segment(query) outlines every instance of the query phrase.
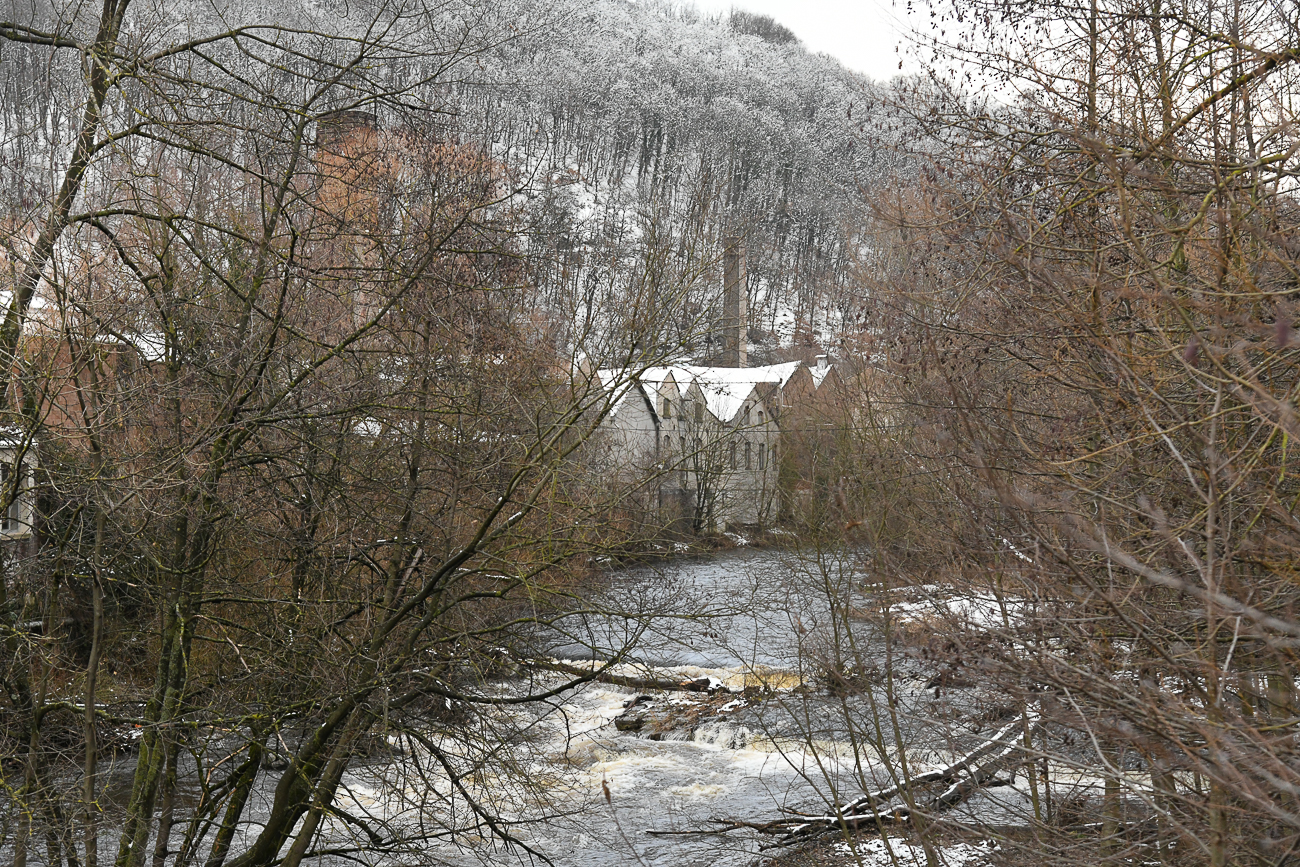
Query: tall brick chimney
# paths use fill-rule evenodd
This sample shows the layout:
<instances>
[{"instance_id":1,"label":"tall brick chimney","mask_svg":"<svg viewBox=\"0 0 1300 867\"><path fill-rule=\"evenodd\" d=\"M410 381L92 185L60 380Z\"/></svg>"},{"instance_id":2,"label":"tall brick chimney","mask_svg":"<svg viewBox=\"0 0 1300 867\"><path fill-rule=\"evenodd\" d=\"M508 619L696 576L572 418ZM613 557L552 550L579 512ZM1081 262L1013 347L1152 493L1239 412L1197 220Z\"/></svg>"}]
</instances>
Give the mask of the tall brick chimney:
<instances>
[{"instance_id":1,"label":"tall brick chimney","mask_svg":"<svg viewBox=\"0 0 1300 867\"><path fill-rule=\"evenodd\" d=\"M373 220L377 205L377 181L380 170L380 141L376 115L358 110L341 110L322 115L317 120L316 145L313 160L319 186L318 200L323 212L339 222L362 225L356 221Z\"/></svg>"},{"instance_id":2,"label":"tall brick chimney","mask_svg":"<svg viewBox=\"0 0 1300 867\"><path fill-rule=\"evenodd\" d=\"M741 239L735 236L728 236L723 239L724 292L723 301L721 365L725 367L747 367L747 283L745 271L744 252Z\"/></svg>"},{"instance_id":3,"label":"tall brick chimney","mask_svg":"<svg viewBox=\"0 0 1300 867\"><path fill-rule=\"evenodd\" d=\"M316 142L319 149L335 153L339 153L347 149L349 144L355 145L360 142L373 146L373 139L378 126L376 114L361 110L338 110L320 116L317 121L317 135Z\"/></svg>"}]
</instances>

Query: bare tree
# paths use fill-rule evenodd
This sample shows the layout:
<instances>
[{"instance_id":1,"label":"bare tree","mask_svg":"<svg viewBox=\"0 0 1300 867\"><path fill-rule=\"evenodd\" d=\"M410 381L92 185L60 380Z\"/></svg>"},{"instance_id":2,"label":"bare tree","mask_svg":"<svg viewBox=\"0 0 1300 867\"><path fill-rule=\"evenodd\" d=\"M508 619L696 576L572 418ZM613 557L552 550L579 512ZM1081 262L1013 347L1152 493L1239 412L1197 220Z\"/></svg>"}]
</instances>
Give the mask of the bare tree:
<instances>
[{"instance_id":1,"label":"bare tree","mask_svg":"<svg viewBox=\"0 0 1300 867\"><path fill-rule=\"evenodd\" d=\"M77 139L48 213L13 217L6 247L16 280L4 332L7 420L40 448L47 490L40 552L4 573L4 724L6 848L20 865L43 843L47 861L94 864L111 847L115 864L291 865L324 852L419 853L436 841L481 833L518 845L526 782L503 751L530 723L513 713L600 674L522 678L519 689L495 693L484 684L546 651L549 625L578 604L592 553L625 541L608 523L625 490L595 485L574 463L611 408L610 395L574 362L580 335L557 341L558 323L538 313L512 171L437 119L454 66L498 33L453 9L381 8L356 27L222 26L188 41L172 41L161 19L131 16L125 3L106 3L95 43L79 41L77 17L4 24L1 36L86 58L89 83ZM636 336L614 361L630 369L663 360L657 308L673 306L691 286L662 280L609 332ZM380 780L381 802L361 810L348 795L364 757L398 748L422 787L394 776ZM131 766L130 788L111 827L102 814L109 779ZM123 731L139 734L123 761L113 756ZM447 46L427 34L438 23Z\"/></svg>"},{"instance_id":2,"label":"bare tree","mask_svg":"<svg viewBox=\"0 0 1300 867\"><path fill-rule=\"evenodd\" d=\"M935 6L945 63L966 62L990 89L1007 84L997 101L946 86L947 69L896 89L897 106L914 117L916 170L879 201L878 241L864 267L859 364L871 374L855 417L856 461L841 492L847 540L862 551L852 570L825 556L811 572L838 612L832 637L809 649L852 734L858 779L843 789L827 788L826 814L757 824L781 835L909 828L931 864L958 837L996 838L1010 863L1287 863L1300 840L1295 801L1295 539L1292 399L1295 387L1295 151L1288 99L1295 79L1294 16L1267 4L1214 6L1100 3L1080 6ZM911 766L937 749L956 760L924 774Z\"/></svg>"},{"instance_id":3,"label":"bare tree","mask_svg":"<svg viewBox=\"0 0 1300 867\"><path fill-rule=\"evenodd\" d=\"M1053 774L1086 775L1096 787L1075 789L1073 812L1044 813L1035 795L1030 849L1036 859L1076 857L1076 833L1086 831L1097 858L1256 863L1285 862L1297 838L1292 797L1295 601L1288 575L1295 557L1287 402L1293 388L1294 148L1283 95L1293 79L1292 20L1257 6L1175 9L1155 3L1026 10L1005 30L974 14L982 56L1026 88L1017 104L977 110L940 88L913 94L917 117L944 142L943 155L898 189L884 211L893 253L874 288L872 341L887 353L885 382L909 460L927 470L934 485L912 508L933 532L931 552L950 591L995 601L1006 622L974 626L950 604L935 609L948 643L943 666L977 666L977 677L1043 713L1049 737L1025 745L1025 758L1045 758ZM1056 54L1029 50L1028 40L1051 39ZM931 575L900 568L909 583L929 582Z\"/></svg>"}]
</instances>

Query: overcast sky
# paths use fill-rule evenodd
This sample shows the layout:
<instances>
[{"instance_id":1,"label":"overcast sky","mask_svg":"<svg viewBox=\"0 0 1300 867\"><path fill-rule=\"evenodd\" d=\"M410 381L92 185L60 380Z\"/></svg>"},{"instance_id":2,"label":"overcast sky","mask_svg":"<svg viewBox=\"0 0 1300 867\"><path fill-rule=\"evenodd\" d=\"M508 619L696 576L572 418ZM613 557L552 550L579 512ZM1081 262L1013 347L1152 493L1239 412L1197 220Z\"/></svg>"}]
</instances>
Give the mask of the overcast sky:
<instances>
[{"instance_id":1,"label":"overcast sky","mask_svg":"<svg viewBox=\"0 0 1300 867\"><path fill-rule=\"evenodd\" d=\"M907 48L901 37L907 26L906 0L770 0L694 0L694 5L702 12L727 12L734 8L770 16L794 32L809 50L830 54L848 67L880 80L886 80L899 73L899 60L905 60L903 72L915 71L915 64L907 62Z\"/></svg>"}]
</instances>

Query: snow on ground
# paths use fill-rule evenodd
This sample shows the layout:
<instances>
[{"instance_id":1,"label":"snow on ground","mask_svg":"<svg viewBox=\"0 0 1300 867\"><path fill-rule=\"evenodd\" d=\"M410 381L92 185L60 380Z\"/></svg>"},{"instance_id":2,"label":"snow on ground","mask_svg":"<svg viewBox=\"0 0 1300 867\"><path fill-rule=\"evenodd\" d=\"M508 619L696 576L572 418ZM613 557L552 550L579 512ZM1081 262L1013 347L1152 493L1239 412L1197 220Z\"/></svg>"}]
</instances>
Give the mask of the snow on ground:
<instances>
[{"instance_id":1,"label":"snow on ground","mask_svg":"<svg viewBox=\"0 0 1300 867\"><path fill-rule=\"evenodd\" d=\"M927 862L923 847L893 838L879 838L854 841L852 847L846 842L837 843L835 850L836 855L857 856L862 867L925 867ZM934 847L939 863L949 867L973 867L990 863L990 856L999 849L996 843L988 841L974 844L964 843Z\"/></svg>"},{"instance_id":2,"label":"snow on ground","mask_svg":"<svg viewBox=\"0 0 1300 867\"><path fill-rule=\"evenodd\" d=\"M892 615L900 621L921 621L933 618L954 621L970 628L987 629L1013 625L1024 616L1026 605L1025 600L977 593L968 593L949 597L936 594L929 597L911 601L894 603L890 607Z\"/></svg>"}]
</instances>

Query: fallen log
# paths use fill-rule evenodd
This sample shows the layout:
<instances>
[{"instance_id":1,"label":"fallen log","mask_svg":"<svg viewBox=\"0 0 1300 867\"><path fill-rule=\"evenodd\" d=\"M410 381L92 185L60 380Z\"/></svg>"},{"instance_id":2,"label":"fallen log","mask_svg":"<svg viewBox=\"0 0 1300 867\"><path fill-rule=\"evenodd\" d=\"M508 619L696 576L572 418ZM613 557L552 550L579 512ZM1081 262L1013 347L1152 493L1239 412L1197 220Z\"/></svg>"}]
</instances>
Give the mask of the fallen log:
<instances>
[{"instance_id":1,"label":"fallen log","mask_svg":"<svg viewBox=\"0 0 1300 867\"><path fill-rule=\"evenodd\" d=\"M795 840L844 829L910 824L913 820L913 803L918 814L933 815L958 805L979 789L996 780L997 773L1016 761L1024 749L1022 739L1025 724L1031 735L1040 725L1040 715L1032 712L1027 720L1015 720L998 731L995 735L944 768L912 777L893 786L864 794L823 814L795 816L763 822L716 818L709 820L716 826L708 831L683 832L647 831L657 835L680 833L722 833L744 829L780 836L775 846L785 845ZM946 783L944 790L925 798L918 797L921 791Z\"/></svg>"},{"instance_id":2,"label":"fallen log","mask_svg":"<svg viewBox=\"0 0 1300 867\"><path fill-rule=\"evenodd\" d=\"M859 813L865 808L884 804L904 793L922 787L954 780L963 771L969 772L973 764L999 748L1013 731L1022 725L1022 721L1018 719L1005 726L989 739L945 768L914 776L892 787L865 794L839 808L838 812L849 814ZM1031 726L1036 725L1037 717L1033 716Z\"/></svg>"}]
</instances>

